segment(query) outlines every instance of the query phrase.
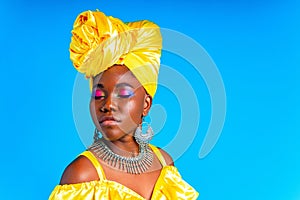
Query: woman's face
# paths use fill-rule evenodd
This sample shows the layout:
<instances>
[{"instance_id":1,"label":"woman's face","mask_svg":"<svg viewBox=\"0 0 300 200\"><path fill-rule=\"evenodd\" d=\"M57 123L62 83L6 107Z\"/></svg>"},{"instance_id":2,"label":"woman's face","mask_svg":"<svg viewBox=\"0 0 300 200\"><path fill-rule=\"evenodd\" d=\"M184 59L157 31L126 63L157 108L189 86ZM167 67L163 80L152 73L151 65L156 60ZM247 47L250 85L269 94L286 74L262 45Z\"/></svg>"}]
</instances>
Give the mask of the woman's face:
<instances>
[{"instance_id":1,"label":"woman's face","mask_svg":"<svg viewBox=\"0 0 300 200\"><path fill-rule=\"evenodd\" d=\"M120 139L128 134L132 135L135 130L142 120L142 116L146 116L151 106L152 101L151 97L147 95L143 87L126 66L120 65L115 65L97 76L96 76L93 84L92 95L90 103L90 112L94 123L97 128L107 140L114 141Z\"/></svg>"}]
</instances>

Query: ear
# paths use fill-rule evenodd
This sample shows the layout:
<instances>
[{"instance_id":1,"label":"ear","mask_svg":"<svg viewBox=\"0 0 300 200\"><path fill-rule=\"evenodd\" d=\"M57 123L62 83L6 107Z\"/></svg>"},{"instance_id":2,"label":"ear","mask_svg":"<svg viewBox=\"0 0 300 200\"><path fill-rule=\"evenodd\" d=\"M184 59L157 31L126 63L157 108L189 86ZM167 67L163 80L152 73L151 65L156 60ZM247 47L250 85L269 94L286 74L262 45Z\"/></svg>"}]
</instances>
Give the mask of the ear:
<instances>
[{"instance_id":1,"label":"ear","mask_svg":"<svg viewBox=\"0 0 300 200\"><path fill-rule=\"evenodd\" d=\"M144 118L148 113L152 105L152 97L150 95L146 94L144 102L143 115Z\"/></svg>"}]
</instances>

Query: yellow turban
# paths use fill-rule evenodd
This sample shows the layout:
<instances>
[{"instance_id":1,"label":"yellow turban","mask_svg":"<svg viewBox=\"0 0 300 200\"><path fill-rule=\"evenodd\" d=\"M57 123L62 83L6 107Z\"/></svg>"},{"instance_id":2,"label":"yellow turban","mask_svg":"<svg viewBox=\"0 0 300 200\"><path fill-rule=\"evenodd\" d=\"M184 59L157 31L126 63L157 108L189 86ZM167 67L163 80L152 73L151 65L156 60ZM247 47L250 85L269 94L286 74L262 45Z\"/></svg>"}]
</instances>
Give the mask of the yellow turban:
<instances>
[{"instance_id":1,"label":"yellow turban","mask_svg":"<svg viewBox=\"0 0 300 200\"><path fill-rule=\"evenodd\" d=\"M92 82L94 77L115 64L126 65L143 86L149 95L154 96L157 86L158 73L160 65L160 60L162 44L162 40L159 27L155 24L147 20L125 23L118 19L107 15L99 11L85 11L78 16L74 23L72 33L70 48L70 57L75 68L86 76Z\"/></svg>"}]
</instances>

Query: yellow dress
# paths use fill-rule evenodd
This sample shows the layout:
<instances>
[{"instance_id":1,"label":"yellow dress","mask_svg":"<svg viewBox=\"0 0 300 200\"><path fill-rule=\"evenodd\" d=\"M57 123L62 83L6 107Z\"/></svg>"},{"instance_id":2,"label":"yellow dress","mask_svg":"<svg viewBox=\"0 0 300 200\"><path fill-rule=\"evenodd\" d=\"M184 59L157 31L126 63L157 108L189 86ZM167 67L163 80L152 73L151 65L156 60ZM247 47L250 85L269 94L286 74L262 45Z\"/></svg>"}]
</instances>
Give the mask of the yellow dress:
<instances>
[{"instance_id":1,"label":"yellow dress","mask_svg":"<svg viewBox=\"0 0 300 200\"><path fill-rule=\"evenodd\" d=\"M97 171L100 180L81 183L73 184L57 185L52 192L48 200L64 200L68 199L101 200L99 199L120 200L129 199L146 200L143 197L127 187L121 184L114 181L107 180L105 176L104 172L100 164L95 156L89 151L86 151L79 155L86 156L93 164ZM198 196L198 192L182 179L176 167L167 165L162 155L158 149L154 146L150 145L153 151L156 155L160 161L163 167L155 185L152 195L151 200L169 200L185 199L183 200L196 199Z\"/></svg>"}]
</instances>

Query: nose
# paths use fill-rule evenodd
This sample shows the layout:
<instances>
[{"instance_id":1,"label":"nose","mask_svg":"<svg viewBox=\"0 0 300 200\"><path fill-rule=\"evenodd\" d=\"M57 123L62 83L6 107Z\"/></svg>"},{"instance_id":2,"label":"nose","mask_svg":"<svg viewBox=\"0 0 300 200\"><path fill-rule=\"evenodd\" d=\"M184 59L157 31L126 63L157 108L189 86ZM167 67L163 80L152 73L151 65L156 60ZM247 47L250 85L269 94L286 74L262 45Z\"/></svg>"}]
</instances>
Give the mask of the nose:
<instances>
[{"instance_id":1,"label":"nose","mask_svg":"<svg viewBox=\"0 0 300 200\"><path fill-rule=\"evenodd\" d=\"M105 113L108 112L116 111L116 103L114 99L112 94L109 95L104 99L103 104L100 108L100 111Z\"/></svg>"}]
</instances>

